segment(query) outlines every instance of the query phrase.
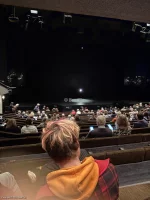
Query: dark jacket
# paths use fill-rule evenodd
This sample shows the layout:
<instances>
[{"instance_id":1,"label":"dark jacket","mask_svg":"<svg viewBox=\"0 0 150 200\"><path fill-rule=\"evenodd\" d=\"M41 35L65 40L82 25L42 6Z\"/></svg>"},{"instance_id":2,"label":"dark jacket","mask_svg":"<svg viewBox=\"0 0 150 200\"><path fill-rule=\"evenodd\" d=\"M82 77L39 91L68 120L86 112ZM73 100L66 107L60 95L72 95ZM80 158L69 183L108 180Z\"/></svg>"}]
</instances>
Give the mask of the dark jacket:
<instances>
[{"instance_id":1,"label":"dark jacket","mask_svg":"<svg viewBox=\"0 0 150 200\"><path fill-rule=\"evenodd\" d=\"M144 120L140 120L140 121L134 123L134 128L143 128L148 127L148 123Z\"/></svg>"},{"instance_id":2,"label":"dark jacket","mask_svg":"<svg viewBox=\"0 0 150 200\"><path fill-rule=\"evenodd\" d=\"M113 136L113 135L112 131L108 128L95 128L93 131L89 132L88 136L87 134L87 138L92 138L105 137L109 137Z\"/></svg>"},{"instance_id":3,"label":"dark jacket","mask_svg":"<svg viewBox=\"0 0 150 200\"><path fill-rule=\"evenodd\" d=\"M21 133L21 129L20 128L16 126L17 127L5 128L5 131L13 133Z\"/></svg>"}]
</instances>

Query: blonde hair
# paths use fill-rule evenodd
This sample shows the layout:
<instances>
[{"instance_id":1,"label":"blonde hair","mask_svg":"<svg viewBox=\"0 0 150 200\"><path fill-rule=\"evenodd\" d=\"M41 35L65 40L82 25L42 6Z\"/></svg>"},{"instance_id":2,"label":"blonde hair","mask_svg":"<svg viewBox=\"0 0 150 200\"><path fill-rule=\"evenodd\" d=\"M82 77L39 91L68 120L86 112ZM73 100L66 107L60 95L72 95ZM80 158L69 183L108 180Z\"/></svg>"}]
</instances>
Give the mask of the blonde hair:
<instances>
[{"instance_id":1,"label":"blonde hair","mask_svg":"<svg viewBox=\"0 0 150 200\"><path fill-rule=\"evenodd\" d=\"M117 121L116 121L119 128L127 128L129 125L128 119L127 119L126 115L121 114L121 116L120 114L117 118Z\"/></svg>"},{"instance_id":2,"label":"blonde hair","mask_svg":"<svg viewBox=\"0 0 150 200\"><path fill-rule=\"evenodd\" d=\"M17 126L16 121L15 119L8 119L6 126L6 128L16 127Z\"/></svg>"},{"instance_id":3,"label":"blonde hair","mask_svg":"<svg viewBox=\"0 0 150 200\"><path fill-rule=\"evenodd\" d=\"M49 121L46 126L47 127L43 129L42 140L42 147L49 155L53 160L58 161L62 161L76 156L76 151L78 150L79 146L78 137L79 139L79 126L73 121L66 119L62 120L54 121Z\"/></svg>"},{"instance_id":4,"label":"blonde hair","mask_svg":"<svg viewBox=\"0 0 150 200\"><path fill-rule=\"evenodd\" d=\"M31 112L29 115L29 117L32 117L30 118L34 117L34 112Z\"/></svg>"},{"instance_id":5,"label":"blonde hair","mask_svg":"<svg viewBox=\"0 0 150 200\"><path fill-rule=\"evenodd\" d=\"M98 126L102 126L100 125L104 126L106 124L106 120L105 116L101 115L100 115L96 118L97 124Z\"/></svg>"}]
</instances>

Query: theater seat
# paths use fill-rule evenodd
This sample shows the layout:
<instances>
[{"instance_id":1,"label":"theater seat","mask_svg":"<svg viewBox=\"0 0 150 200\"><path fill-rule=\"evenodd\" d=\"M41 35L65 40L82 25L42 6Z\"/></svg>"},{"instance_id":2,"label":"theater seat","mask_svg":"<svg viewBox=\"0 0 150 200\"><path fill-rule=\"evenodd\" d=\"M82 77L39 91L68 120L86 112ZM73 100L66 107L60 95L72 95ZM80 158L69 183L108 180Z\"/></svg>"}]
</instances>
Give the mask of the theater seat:
<instances>
[{"instance_id":1,"label":"theater seat","mask_svg":"<svg viewBox=\"0 0 150 200\"><path fill-rule=\"evenodd\" d=\"M142 135L141 134L139 135L132 135L122 136L118 137L118 145L125 144L134 143L138 143L142 142Z\"/></svg>"},{"instance_id":2,"label":"theater seat","mask_svg":"<svg viewBox=\"0 0 150 200\"><path fill-rule=\"evenodd\" d=\"M145 160L150 160L150 146L148 147L144 147L145 151L145 156L144 160L147 161Z\"/></svg>"},{"instance_id":3,"label":"theater seat","mask_svg":"<svg viewBox=\"0 0 150 200\"><path fill-rule=\"evenodd\" d=\"M139 148L135 149L125 150L120 150L111 152L107 152L106 154L106 158L110 158L111 162L115 165L130 163L133 163L140 162L144 161L145 152L144 148Z\"/></svg>"},{"instance_id":4,"label":"theater seat","mask_svg":"<svg viewBox=\"0 0 150 200\"><path fill-rule=\"evenodd\" d=\"M82 139L80 140L80 144L81 148L87 148L91 147L90 148L103 146L116 145L118 144L118 137L109 137L105 138L100 138L86 139Z\"/></svg>"}]
</instances>

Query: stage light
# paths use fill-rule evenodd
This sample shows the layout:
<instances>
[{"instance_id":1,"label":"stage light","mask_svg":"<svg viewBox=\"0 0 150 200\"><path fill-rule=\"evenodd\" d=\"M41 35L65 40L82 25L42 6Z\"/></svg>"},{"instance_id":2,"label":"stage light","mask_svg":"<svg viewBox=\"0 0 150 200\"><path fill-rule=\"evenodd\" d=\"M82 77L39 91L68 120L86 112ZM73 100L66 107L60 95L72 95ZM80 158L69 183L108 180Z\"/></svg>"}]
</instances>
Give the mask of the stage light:
<instances>
[{"instance_id":1,"label":"stage light","mask_svg":"<svg viewBox=\"0 0 150 200\"><path fill-rule=\"evenodd\" d=\"M2 97L3 101L5 98L4 94Z\"/></svg>"},{"instance_id":2,"label":"stage light","mask_svg":"<svg viewBox=\"0 0 150 200\"><path fill-rule=\"evenodd\" d=\"M85 47L81 47L82 51L84 48Z\"/></svg>"},{"instance_id":3,"label":"stage light","mask_svg":"<svg viewBox=\"0 0 150 200\"><path fill-rule=\"evenodd\" d=\"M19 22L19 17L16 16L16 11L14 6L13 8L13 12L8 18L9 21L13 23L15 23Z\"/></svg>"},{"instance_id":4,"label":"stage light","mask_svg":"<svg viewBox=\"0 0 150 200\"><path fill-rule=\"evenodd\" d=\"M83 89L80 88L79 91L81 94L83 91Z\"/></svg>"},{"instance_id":5,"label":"stage light","mask_svg":"<svg viewBox=\"0 0 150 200\"><path fill-rule=\"evenodd\" d=\"M36 10L30 10L31 14L38 14L38 11Z\"/></svg>"},{"instance_id":6,"label":"stage light","mask_svg":"<svg viewBox=\"0 0 150 200\"><path fill-rule=\"evenodd\" d=\"M147 22L147 26L150 27L150 24L148 23Z\"/></svg>"}]
</instances>

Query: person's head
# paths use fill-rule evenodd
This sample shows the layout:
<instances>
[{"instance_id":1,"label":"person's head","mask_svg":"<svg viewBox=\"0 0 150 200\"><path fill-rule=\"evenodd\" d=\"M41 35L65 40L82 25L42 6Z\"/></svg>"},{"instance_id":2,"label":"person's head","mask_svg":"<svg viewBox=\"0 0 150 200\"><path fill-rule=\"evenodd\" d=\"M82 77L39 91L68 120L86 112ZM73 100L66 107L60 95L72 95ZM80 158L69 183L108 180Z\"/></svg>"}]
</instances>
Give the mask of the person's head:
<instances>
[{"instance_id":1,"label":"person's head","mask_svg":"<svg viewBox=\"0 0 150 200\"><path fill-rule=\"evenodd\" d=\"M37 102L37 106L40 106L39 102L38 104Z\"/></svg>"},{"instance_id":2,"label":"person's head","mask_svg":"<svg viewBox=\"0 0 150 200\"><path fill-rule=\"evenodd\" d=\"M143 120L143 113L139 112L137 115L138 119L139 120Z\"/></svg>"},{"instance_id":3,"label":"person's head","mask_svg":"<svg viewBox=\"0 0 150 200\"><path fill-rule=\"evenodd\" d=\"M16 127L17 126L16 121L15 119L8 119L7 121L6 128Z\"/></svg>"},{"instance_id":4,"label":"person's head","mask_svg":"<svg viewBox=\"0 0 150 200\"><path fill-rule=\"evenodd\" d=\"M37 113L38 116L42 114L41 113L39 110Z\"/></svg>"},{"instance_id":5,"label":"person's head","mask_svg":"<svg viewBox=\"0 0 150 200\"><path fill-rule=\"evenodd\" d=\"M43 129L42 140L42 147L57 164L61 163L66 162L72 159L75 159L80 156L80 147L78 139L79 139L79 126L73 121L66 119L65 120L53 121L55 122L50 121L47 123L46 128Z\"/></svg>"},{"instance_id":6,"label":"person's head","mask_svg":"<svg viewBox=\"0 0 150 200\"><path fill-rule=\"evenodd\" d=\"M78 115L75 116L75 121L80 121L80 116Z\"/></svg>"},{"instance_id":7,"label":"person's head","mask_svg":"<svg viewBox=\"0 0 150 200\"><path fill-rule=\"evenodd\" d=\"M34 112L31 112L29 115L30 118L33 118L34 116Z\"/></svg>"},{"instance_id":8,"label":"person's head","mask_svg":"<svg viewBox=\"0 0 150 200\"><path fill-rule=\"evenodd\" d=\"M71 115L68 115L68 119L72 118L71 117Z\"/></svg>"},{"instance_id":9,"label":"person's head","mask_svg":"<svg viewBox=\"0 0 150 200\"><path fill-rule=\"evenodd\" d=\"M126 116L126 115L121 114L121 115L118 116L116 122L117 124L119 129L123 129L128 128L129 125L128 120Z\"/></svg>"},{"instance_id":10,"label":"person's head","mask_svg":"<svg viewBox=\"0 0 150 200\"><path fill-rule=\"evenodd\" d=\"M32 125L33 123L33 121L29 116L26 120L26 126Z\"/></svg>"},{"instance_id":11,"label":"person's head","mask_svg":"<svg viewBox=\"0 0 150 200\"><path fill-rule=\"evenodd\" d=\"M45 111L42 111L42 115L46 114L45 113Z\"/></svg>"},{"instance_id":12,"label":"person's head","mask_svg":"<svg viewBox=\"0 0 150 200\"><path fill-rule=\"evenodd\" d=\"M75 121L75 118L72 116L70 119L70 120Z\"/></svg>"},{"instance_id":13,"label":"person's head","mask_svg":"<svg viewBox=\"0 0 150 200\"><path fill-rule=\"evenodd\" d=\"M20 111L19 109L18 114L21 114L21 110Z\"/></svg>"},{"instance_id":14,"label":"person's head","mask_svg":"<svg viewBox=\"0 0 150 200\"><path fill-rule=\"evenodd\" d=\"M101 115L99 115L96 120L98 126L105 126L106 122L106 120L105 116Z\"/></svg>"}]
</instances>

